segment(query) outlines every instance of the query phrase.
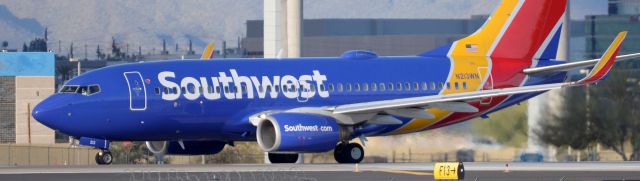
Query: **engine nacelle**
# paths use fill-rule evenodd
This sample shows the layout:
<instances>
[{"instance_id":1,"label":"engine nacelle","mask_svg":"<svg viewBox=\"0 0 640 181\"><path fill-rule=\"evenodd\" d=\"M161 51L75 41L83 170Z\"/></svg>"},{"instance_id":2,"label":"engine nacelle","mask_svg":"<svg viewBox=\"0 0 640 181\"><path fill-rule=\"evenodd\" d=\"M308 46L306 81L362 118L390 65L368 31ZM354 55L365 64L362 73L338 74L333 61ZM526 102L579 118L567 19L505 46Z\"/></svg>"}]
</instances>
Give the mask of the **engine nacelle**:
<instances>
[{"instance_id":1,"label":"engine nacelle","mask_svg":"<svg viewBox=\"0 0 640 181\"><path fill-rule=\"evenodd\" d=\"M260 147L267 152L324 152L333 149L341 138L341 128L335 119L330 117L320 115L296 113L276 113L259 122L257 128L257 140Z\"/></svg>"},{"instance_id":2,"label":"engine nacelle","mask_svg":"<svg viewBox=\"0 0 640 181\"><path fill-rule=\"evenodd\" d=\"M154 142L147 141L146 145L149 151L155 154L180 155L207 155L219 153L221 151L222 151L226 144L225 142L215 141L183 141L184 150L178 141L152 141Z\"/></svg>"}]
</instances>

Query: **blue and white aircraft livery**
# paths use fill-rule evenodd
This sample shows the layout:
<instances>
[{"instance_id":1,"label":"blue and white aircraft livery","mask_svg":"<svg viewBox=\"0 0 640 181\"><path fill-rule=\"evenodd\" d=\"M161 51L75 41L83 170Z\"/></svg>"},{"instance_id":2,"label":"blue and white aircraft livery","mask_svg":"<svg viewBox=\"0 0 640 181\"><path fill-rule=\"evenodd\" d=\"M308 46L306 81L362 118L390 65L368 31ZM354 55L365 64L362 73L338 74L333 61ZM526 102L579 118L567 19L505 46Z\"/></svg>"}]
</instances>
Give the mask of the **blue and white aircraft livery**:
<instances>
[{"instance_id":1,"label":"blue and white aircraft livery","mask_svg":"<svg viewBox=\"0 0 640 181\"><path fill-rule=\"evenodd\" d=\"M363 146L350 142L355 139L365 142L367 137L404 134L430 130L481 117L523 101L552 89L595 83L605 78L615 62L640 57L640 54L617 56L627 32L621 32L601 59L572 62L557 59L557 55L567 0L504 0L481 29L467 37L415 56L381 57L370 51L348 51L339 57L325 58L263 59L178 60L146 62L112 66L88 72L68 81L59 92L47 98L35 107L31 115L43 124L78 139L81 145L90 146L103 150L96 155L97 164L109 164L114 160L108 150L111 141L146 141L148 149L157 155L174 154L188 155L215 154L234 142L257 141L272 163L289 163L297 161L298 153L326 152L332 150L338 163L359 163L365 156ZM590 73L584 79L573 82L565 82L569 70L591 68Z\"/></svg>"}]
</instances>

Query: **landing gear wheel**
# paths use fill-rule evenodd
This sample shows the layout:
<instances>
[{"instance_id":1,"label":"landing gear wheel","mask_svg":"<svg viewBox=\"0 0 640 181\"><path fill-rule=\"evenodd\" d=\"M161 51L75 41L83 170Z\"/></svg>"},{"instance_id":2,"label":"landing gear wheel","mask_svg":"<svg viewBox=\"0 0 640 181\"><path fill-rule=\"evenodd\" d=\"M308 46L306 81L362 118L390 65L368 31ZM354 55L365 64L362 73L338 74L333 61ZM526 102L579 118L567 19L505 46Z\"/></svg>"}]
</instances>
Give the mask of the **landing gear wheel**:
<instances>
[{"instance_id":1,"label":"landing gear wheel","mask_svg":"<svg viewBox=\"0 0 640 181\"><path fill-rule=\"evenodd\" d=\"M337 147L334 150L334 157L337 163L345 163L343 157L343 153L342 153L347 144L345 143L341 143L335 146Z\"/></svg>"},{"instance_id":2,"label":"landing gear wheel","mask_svg":"<svg viewBox=\"0 0 640 181\"><path fill-rule=\"evenodd\" d=\"M276 153L268 153L268 157L270 162L273 163L296 163L296 162L298 159L298 154L277 153Z\"/></svg>"},{"instance_id":3,"label":"landing gear wheel","mask_svg":"<svg viewBox=\"0 0 640 181\"><path fill-rule=\"evenodd\" d=\"M96 163L99 165L108 165L112 163L113 161L113 157L109 150L104 150L99 152L98 152L95 157Z\"/></svg>"},{"instance_id":4,"label":"landing gear wheel","mask_svg":"<svg viewBox=\"0 0 640 181\"><path fill-rule=\"evenodd\" d=\"M364 156L364 151L363 147L359 144L355 143L350 143L348 144L341 144L337 145L335 150L334 152L334 156L337 162L340 163L359 163L363 160Z\"/></svg>"}]
</instances>

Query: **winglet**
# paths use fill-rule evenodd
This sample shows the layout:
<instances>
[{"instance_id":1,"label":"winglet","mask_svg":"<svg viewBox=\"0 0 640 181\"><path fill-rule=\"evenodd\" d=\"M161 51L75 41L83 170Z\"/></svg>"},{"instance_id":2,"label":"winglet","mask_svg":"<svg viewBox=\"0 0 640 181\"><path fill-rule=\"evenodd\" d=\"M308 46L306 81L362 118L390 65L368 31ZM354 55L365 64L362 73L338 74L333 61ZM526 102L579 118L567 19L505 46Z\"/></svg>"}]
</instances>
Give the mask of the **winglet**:
<instances>
[{"instance_id":1,"label":"winglet","mask_svg":"<svg viewBox=\"0 0 640 181\"><path fill-rule=\"evenodd\" d=\"M614 41L606 51L603 56L586 77L575 83L581 84L585 84L594 83L604 79L612 67L615 62L616 57L618 53L627 34L627 32L625 31L618 34Z\"/></svg>"},{"instance_id":2,"label":"winglet","mask_svg":"<svg viewBox=\"0 0 640 181\"><path fill-rule=\"evenodd\" d=\"M212 59L214 55L214 51L215 45L213 43L209 43L203 53L201 59L205 60Z\"/></svg>"}]
</instances>

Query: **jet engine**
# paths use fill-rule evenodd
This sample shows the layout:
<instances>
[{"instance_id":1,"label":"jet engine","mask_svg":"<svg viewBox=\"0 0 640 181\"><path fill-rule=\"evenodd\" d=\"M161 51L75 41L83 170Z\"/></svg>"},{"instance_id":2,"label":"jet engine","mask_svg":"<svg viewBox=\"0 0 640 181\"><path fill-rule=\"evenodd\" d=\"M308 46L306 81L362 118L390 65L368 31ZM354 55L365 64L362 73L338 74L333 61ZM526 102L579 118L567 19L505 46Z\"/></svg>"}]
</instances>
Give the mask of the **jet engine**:
<instances>
[{"instance_id":1,"label":"jet engine","mask_svg":"<svg viewBox=\"0 0 640 181\"><path fill-rule=\"evenodd\" d=\"M207 155L219 153L221 151L222 151L226 144L226 142L214 141L183 141L184 149L183 148L178 141L147 141L146 145L149 151L155 154L180 155Z\"/></svg>"},{"instance_id":2,"label":"jet engine","mask_svg":"<svg viewBox=\"0 0 640 181\"><path fill-rule=\"evenodd\" d=\"M309 152L323 152L331 150L335 147L338 142L349 135L344 129L339 126L334 118L320 115L297 113L276 113L268 116L259 122L257 128L257 140L260 147L267 152L294 152L298 153Z\"/></svg>"}]
</instances>

